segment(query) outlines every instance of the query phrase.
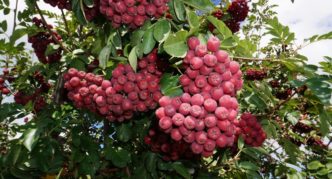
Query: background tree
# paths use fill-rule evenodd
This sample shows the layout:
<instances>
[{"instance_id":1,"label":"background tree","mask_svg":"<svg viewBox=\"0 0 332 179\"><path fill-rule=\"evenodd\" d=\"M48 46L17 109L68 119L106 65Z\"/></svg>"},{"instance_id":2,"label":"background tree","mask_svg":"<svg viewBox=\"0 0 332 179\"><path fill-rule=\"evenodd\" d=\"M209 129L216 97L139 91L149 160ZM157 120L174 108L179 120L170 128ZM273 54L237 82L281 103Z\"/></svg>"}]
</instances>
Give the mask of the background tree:
<instances>
[{"instance_id":1,"label":"background tree","mask_svg":"<svg viewBox=\"0 0 332 179\"><path fill-rule=\"evenodd\" d=\"M43 177L72 178L108 178L263 178L267 177L298 178L332 178L331 153L329 149L332 117L331 98L332 58L327 56L317 65L307 64L308 59L299 53L300 49L315 42L332 38L332 33L312 36L305 40L302 46L294 46L295 35L290 29L279 22L273 5L267 1L248 2L244 0L225 1L193 0L57 0L44 0L59 10L55 12L40 8L40 1L26 0L27 8L22 11L17 10L18 1L1 0L0 9L5 16L12 10L15 15L13 31L8 35L7 20L0 22L0 32L4 38L0 40L0 48L2 73L0 77L1 102L0 111L0 178L39 178ZM267 46L261 43L263 38L269 40ZM9 9L10 3L15 3L15 9ZM28 43L20 40L28 35ZM30 44L34 51L27 50ZM15 98L9 101L7 97Z\"/></svg>"}]
</instances>

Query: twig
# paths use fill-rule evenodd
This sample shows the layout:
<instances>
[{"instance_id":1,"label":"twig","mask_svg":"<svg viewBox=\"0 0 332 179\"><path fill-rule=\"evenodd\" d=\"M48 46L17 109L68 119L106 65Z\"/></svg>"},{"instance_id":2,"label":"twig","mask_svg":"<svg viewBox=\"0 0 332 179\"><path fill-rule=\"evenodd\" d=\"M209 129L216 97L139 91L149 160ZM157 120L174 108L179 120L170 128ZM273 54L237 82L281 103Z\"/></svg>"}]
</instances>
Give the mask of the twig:
<instances>
[{"instance_id":1,"label":"twig","mask_svg":"<svg viewBox=\"0 0 332 179\"><path fill-rule=\"evenodd\" d=\"M16 2L15 6L14 13L14 21L12 34L13 34L15 30L17 25L17 20L16 22L17 16L18 2L18 0L16 0L15 4Z\"/></svg>"},{"instance_id":2,"label":"twig","mask_svg":"<svg viewBox=\"0 0 332 179\"><path fill-rule=\"evenodd\" d=\"M171 20L169 20L169 21L176 30L179 31L181 29Z\"/></svg>"},{"instance_id":3,"label":"twig","mask_svg":"<svg viewBox=\"0 0 332 179\"><path fill-rule=\"evenodd\" d=\"M235 56L231 57L233 60L242 61L259 61L257 62L263 61L276 62L280 62L280 60L269 58L256 58L242 57L238 57Z\"/></svg>"},{"instance_id":4,"label":"twig","mask_svg":"<svg viewBox=\"0 0 332 179\"><path fill-rule=\"evenodd\" d=\"M270 115L270 117L272 117L276 111L280 109L280 107L289 101L296 93L296 91L286 99L282 101L276 106L272 109L272 111Z\"/></svg>"},{"instance_id":5,"label":"twig","mask_svg":"<svg viewBox=\"0 0 332 179\"><path fill-rule=\"evenodd\" d=\"M60 104L61 103L61 99L63 87L63 73L60 73L58 78L57 81L54 92L53 97L54 95L54 101L56 104Z\"/></svg>"},{"instance_id":6,"label":"twig","mask_svg":"<svg viewBox=\"0 0 332 179\"><path fill-rule=\"evenodd\" d=\"M69 36L70 36L70 32L67 20L65 16L64 10L62 8L61 11L62 16L65 26L65 28Z\"/></svg>"},{"instance_id":7,"label":"twig","mask_svg":"<svg viewBox=\"0 0 332 179\"><path fill-rule=\"evenodd\" d=\"M127 168L126 166L125 170L128 177L132 176L131 175L131 173L128 166Z\"/></svg>"},{"instance_id":8,"label":"twig","mask_svg":"<svg viewBox=\"0 0 332 179\"><path fill-rule=\"evenodd\" d=\"M40 9L36 1L35 5L38 12L41 17L41 19L48 32L49 32L52 37L52 38L56 43L60 45L62 49L66 52L70 52L63 44L62 42L58 40L54 34L54 32L49 28L46 26L48 25L45 18L44 17L41 10Z\"/></svg>"}]
</instances>

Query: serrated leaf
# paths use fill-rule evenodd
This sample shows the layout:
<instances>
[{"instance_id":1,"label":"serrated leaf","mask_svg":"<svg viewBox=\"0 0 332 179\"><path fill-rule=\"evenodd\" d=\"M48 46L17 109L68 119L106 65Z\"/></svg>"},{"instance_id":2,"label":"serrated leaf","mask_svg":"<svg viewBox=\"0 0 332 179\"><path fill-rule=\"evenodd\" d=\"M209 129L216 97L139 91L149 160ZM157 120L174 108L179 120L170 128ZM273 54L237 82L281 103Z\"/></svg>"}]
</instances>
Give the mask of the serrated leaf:
<instances>
[{"instance_id":1,"label":"serrated leaf","mask_svg":"<svg viewBox=\"0 0 332 179\"><path fill-rule=\"evenodd\" d=\"M185 56L188 49L188 47L186 43L186 41L188 33L187 31L182 30L175 33L176 34L171 34L166 40L163 47L168 54L174 57L178 57L180 58Z\"/></svg>"},{"instance_id":2,"label":"serrated leaf","mask_svg":"<svg viewBox=\"0 0 332 179\"><path fill-rule=\"evenodd\" d=\"M161 43L161 42L165 41L168 37L171 31L171 27L170 23L166 20L161 20L157 22L154 27L154 36L155 40Z\"/></svg>"}]
</instances>

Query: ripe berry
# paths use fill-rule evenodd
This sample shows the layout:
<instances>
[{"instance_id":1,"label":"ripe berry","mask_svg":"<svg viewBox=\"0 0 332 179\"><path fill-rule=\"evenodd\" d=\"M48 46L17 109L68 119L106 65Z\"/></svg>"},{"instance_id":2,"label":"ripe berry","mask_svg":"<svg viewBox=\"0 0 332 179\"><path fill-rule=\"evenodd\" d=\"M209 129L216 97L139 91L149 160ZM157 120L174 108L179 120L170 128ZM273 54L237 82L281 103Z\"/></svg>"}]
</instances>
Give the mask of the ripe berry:
<instances>
[{"instance_id":1,"label":"ripe berry","mask_svg":"<svg viewBox=\"0 0 332 179\"><path fill-rule=\"evenodd\" d=\"M210 54L206 54L203 59L204 60L204 64L210 67L214 67L217 63L217 59L214 55Z\"/></svg>"},{"instance_id":2,"label":"ripe berry","mask_svg":"<svg viewBox=\"0 0 332 179\"><path fill-rule=\"evenodd\" d=\"M176 141L180 141L182 138L182 136L179 130L180 129L172 129L171 132L171 138Z\"/></svg>"},{"instance_id":3,"label":"ripe berry","mask_svg":"<svg viewBox=\"0 0 332 179\"><path fill-rule=\"evenodd\" d=\"M199 144L203 144L208 140L206 132L200 131L196 133L195 136L195 141Z\"/></svg>"},{"instance_id":4,"label":"ripe berry","mask_svg":"<svg viewBox=\"0 0 332 179\"><path fill-rule=\"evenodd\" d=\"M210 98L211 99L206 99L204 102L204 107L206 111L210 112L214 112L216 110L217 106L217 102L214 100Z\"/></svg>"},{"instance_id":5,"label":"ripe berry","mask_svg":"<svg viewBox=\"0 0 332 179\"><path fill-rule=\"evenodd\" d=\"M194 154L199 154L203 152L203 145L201 145L195 142L194 141L191 145L191 150L192 150Z\"/></svg>"},{"instance_id":6,"label":"ripe berry","mask_svg":"<svg viewBox=\"0 0 332 179\"><path fill-rule=\"evenodd\" d=\"M209 128L216 126L217 122L217 120L215 116L216 115L209 114L211 115L206 116L204 120L205 126Z\"/></svg>"},{"instance_id":7,"label":"ripe berry","mask_svg":"<svg viewBox=\"0 0 332 179\"><path fill-rule=\"evenodd\" d=\"M201 106L204 102L204 97L200 94L196 94L192 96L191 100L191 104L194 105Z\"/></svg>"},{"instance_id":8,"label":"ripe berry","mask_svg":"<svg viewBox=\"0 0 332 179\"><path fill-rule=\"evenodd\" d=\"M172 125L172 119L171 118L166 116L166 117L161 118L159 121L159 125L161 129L165 130L169 129Z\"/></svg>"},{"instance_id":9,"label":"ripe berry","mask_svg":"<svg viewBox=\"0 0 332 179\"><path fill-rule=\"evenodd\" d=\"M187 116L184 120L184 126L188 129L190 130L195 128L196 124L196 122L194 118L190 116Z\"/></svg>"},{"instance_id":10,"label":"ripe berry","mask_svg":"<svg viewBox=\"0 0 332 179\"><path fill-rule=\"evenodd\" d=\"M206 45L200 44L202 45L198 45L195 49L195 52L196 56L201 57L202 57L207 54L207 49Z\"/></svg>"},{"instance_id":11,"label":"ripe berry","mask_svg":"<svg viewBox=\"0 0 332 179\"><path fill-rule=\"evenodd\" d=\"M195 70L197 70L203 66L203 60L201 58L197 57L193 57L190 61L190 67Z\"/></svg>"},{"instance_id":12,"label":"ripe berry","mask_svg":"<svg viewBox=\"0 0 332 179\"><path fill-rule=\"evenodd\" d=\"M196 37L191 37L189 38L187 44L188 42L188 46L191 50L195 50L196 48L200 43L199 39Z\"/></svg>"},{"instance_id":13,"label":"ripe berry","mask_svg":"<svg viewBox=\"0 0 332 179\"><path fill-rule=\"evenodd\" d=\"M220 45L220 41L217 37L213 36L211 36L208 40L207 45L207 49L212 52L215 52L219 49Z\"/></svg>"},{"instance_id":14,"label":"ripe berry","mask_svg":"<svg viewBox=\"0 0 332 179\"><path fill-rule=\"evenodd\" d=\"M172 120L173 124L177 126L181 126L183 123L185 118L182 114L178 113L176 113L172 118Z\"/></svg>"}]
</instances>

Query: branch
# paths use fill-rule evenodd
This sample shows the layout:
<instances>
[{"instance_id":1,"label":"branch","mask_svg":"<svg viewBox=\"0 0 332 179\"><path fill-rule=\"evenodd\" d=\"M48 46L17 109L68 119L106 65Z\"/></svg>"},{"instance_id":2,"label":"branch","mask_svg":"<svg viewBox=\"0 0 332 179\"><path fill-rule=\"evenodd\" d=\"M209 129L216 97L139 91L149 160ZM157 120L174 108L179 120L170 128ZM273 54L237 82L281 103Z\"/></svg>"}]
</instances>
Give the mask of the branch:
<instances>
[{"instance_id":1,"label":"branch","mask_svg":"<svg viewBox=\"0 0 332 179\"><path fill-rule=\"evenodd\" d=\"M58 78L57 81L54 92L53 97L54 95L54 101L56 104L60 104L62 102L61 98L63 95L62 96L63 92L63 73L60 73Z\"/></svg>"},{"instance_id":2,"label":"branch","mask_svg":"<svg viewBox=\"0 0 332 179\"><path fill-rule=\"evenodd\" d=\"M16 20L17 18L17 14L18 4L18 0L16 0L15 4L16 2L15 6L14 13L14 21L12 33L13 34L16 28L17 24Z\"/></svg>"},{"instance_id":3,"label":"branch","mask_svg":"<svg viewBox=\"0 0 332 179\"><path fill-rule=\"evenodd\" d=\"M65 16L64 11L62 8L61 11L62 16L65 26L65 28L69 36L70 36L70 32L67 20Z\"/></svg>"},{"instance_id":4,"label":"branch","mask_svg":"<svg viewBox=\"0 0 332 179\"><path fill-rule=\"evenodd\" d=\"M240 57L235 56L231 57L233 60L240 61L254 61L258 62L263 61L276 62L280 62L280 60L269 58L256 58L244 57Z\"/></svg>"},{"instance_id":5,"label":"branch","mask_svg":"<svg viewBox=\"0 0 332 179\"><path fill-rule=\"evenodd\" d=\"M271 113L269 117L272 117L275 113L275 112L281 108L281 106L288 102L294 95L295 97L296 92L296 91L292 94L286 99L282 101L276 106L273 108Z\"/></svg>"},{"instance_id":6,"label":"branch","mask_svg":"<svg viewBox=\"0 0 332 179\"><path fill-rule=\"evenodd\" d=\"M37 3L37 1L35 5L38 12L41 17L41 19L48 32L49 32L52 37L52 38L56 43L60 45L62 49L66 52L70 52L63 44L62 42L58 40L54 34L54 32L49 28L46 26L48 25L42 13L42 12L39 7Z\"/></svg>"}]
</instances>

